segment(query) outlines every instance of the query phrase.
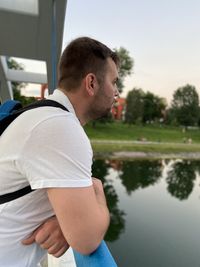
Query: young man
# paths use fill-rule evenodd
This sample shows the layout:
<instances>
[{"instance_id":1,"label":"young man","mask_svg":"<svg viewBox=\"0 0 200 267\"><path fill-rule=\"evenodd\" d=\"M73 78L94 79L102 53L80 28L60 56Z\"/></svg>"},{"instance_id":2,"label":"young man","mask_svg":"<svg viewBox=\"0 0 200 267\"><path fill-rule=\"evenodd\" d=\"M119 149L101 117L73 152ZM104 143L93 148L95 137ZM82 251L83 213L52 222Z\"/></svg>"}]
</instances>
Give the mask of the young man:
<instances>
[{"instance_id":1,"label":"young man","mask_svg":"<svg viewBox=\"0 0 200 267\"><path fill-rule=\"evenodd\" d=\"M45 253L47 246L38 240L29 246L24 246L21 241L46 220L55 214L63 234L69 245L80 253L87 254L95 250L103 238L109 224L109 212L107 207L102 185L99 179L91 178L92 152L90 143L82 127L90 120L99 118L110 112L112 106L118 96L118 90L116 84L118 77L118 65L119 61L116 54L103 44L93 39L86 37L73 40L65 49L60 61L58 87L49 98L58 102L67 108L69 112L63 110L59 108L43 107L27 111L21 115L5 130L0 139L0 195L15 191L30 184L31 188L36 190L16 200L0 205L0 265L6 267L20 267L24 266L35 267Z\"/></svg>"}]
</instances>

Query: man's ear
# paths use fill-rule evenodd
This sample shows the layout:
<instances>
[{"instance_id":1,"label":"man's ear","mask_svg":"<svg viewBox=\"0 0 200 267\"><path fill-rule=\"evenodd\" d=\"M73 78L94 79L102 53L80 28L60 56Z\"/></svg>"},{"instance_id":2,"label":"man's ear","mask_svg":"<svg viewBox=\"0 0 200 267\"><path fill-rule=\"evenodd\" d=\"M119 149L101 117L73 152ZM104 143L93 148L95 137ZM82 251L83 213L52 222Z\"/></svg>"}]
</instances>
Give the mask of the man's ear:
<instances>
[{"instance_id":1,"label":"man's ear","mask_svg":"<svg viewBox=\"0 0 200 267\"><path fill-rule=\"evenodd\" d=\"M85 87L87 92L90 96L94 96L96 90L97 82L96 76L92 73L90 73L86 75L85 80Z\"/></svg>"}]
</instances>

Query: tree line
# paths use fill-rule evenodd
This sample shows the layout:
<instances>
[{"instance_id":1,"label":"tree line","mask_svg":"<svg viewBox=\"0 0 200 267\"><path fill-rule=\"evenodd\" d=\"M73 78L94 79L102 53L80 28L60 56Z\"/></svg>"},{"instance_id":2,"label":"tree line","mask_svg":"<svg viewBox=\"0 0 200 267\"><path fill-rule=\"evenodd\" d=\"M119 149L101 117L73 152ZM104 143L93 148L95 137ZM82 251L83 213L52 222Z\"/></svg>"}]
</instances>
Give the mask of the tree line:
<instances>
[{"instance_id":1,"label":"tree line","mask_svg":"<svg viewBox=\"0 0 200 267\"><path fill-rule=\"evenodd\" d=\"M127 94L126 101L126 105L124 115L124 119L125 123L133 124L137 124L139 123L143 124L152 123L158 122L172 125L195 126L200 126L200 113L199 96L195 87L195 86L188 84L184 86L180 87L175 90L172 101L170 107L168 107L166 99L159 96L149 91L145 93L141 88L134 88ZM131 57L126 49L121 47L115 50L119 57L121 63L119 71L119 75L120 77L118 87L120 92L122 92L124 85L124 81L125 77L131 74L134 65L134 61Z\"/></svg>"},{"instance_id":2,"label":"tree line","mask_svg":"<svg viewBox=\"0 0 200 267\"><path fill-rule=\"evenodd\" d=\"M143 123L144 124L159 122L173 125L194 126L200 126L200 113L199 96L195 87L191 85L187 84L186 86L180 87L174 92L172 101L170 106L168 109L166 99L160 97L156 95L151 92L145 92L141 89L133 88L128 94L126 98L126 105L124 117L124 122L131 124Z\"/></svg>"}]
</instances>

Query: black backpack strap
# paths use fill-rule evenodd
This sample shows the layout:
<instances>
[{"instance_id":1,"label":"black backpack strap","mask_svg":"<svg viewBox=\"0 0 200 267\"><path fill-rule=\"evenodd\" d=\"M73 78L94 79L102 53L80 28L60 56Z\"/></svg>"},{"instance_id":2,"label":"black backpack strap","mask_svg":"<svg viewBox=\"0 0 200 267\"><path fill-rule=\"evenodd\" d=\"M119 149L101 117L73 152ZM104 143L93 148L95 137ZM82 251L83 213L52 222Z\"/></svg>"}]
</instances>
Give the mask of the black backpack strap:
<instances>
[{"instance_id":1,"label":"black backpack strap","mask_svg":"<svg viewBox=\"0 0 200 267\"><path fill-rule=\"evenodd\" d=\"M0 195L0 204L3 204L16 199L21 197L33 191L35 191L29 186L26 187L21 189L20 189L14 192L9 193L2 195Z\"/></svg>"},{"instance_id":2,"label":"black backpack strap","mask_svg":"<svg viewBox=\"0 0 200 267\"><path fill-rule=\"evenodd\" d=\"M66 107L59 103L53 100L47 99L43 99L45 100L40 100L33 103L29 105L14 112L6 117L0 121L0 136L9 125L9 124L13 121L20 115L24 112L35 108L46 106L50 106L60 108L64 110L69 112L69 111Z\"/></svg>"},{"instance_id":3,"label":"black backpack strap","mask_svg":"<svg viewBox=\"0 0 200 267\"><path fill-rule=\"evenodd\" d=\"M1 120L0 125L0 135L2 134L4 130L8 127L11 122L13 121L20 115L24 112L35 108L46 106L50 106L63 109L64 110L68 112L70 111L64 106L56 101L48 99L44 99L44 100L37 101L25 107L18 110ZM14 200L27 194L33 191L35 191L29 186L26 187L21 189L14 192L8 193L9 194L0 195L0 204L3 204L10 201Z\"/></svg>"}]
</instances>

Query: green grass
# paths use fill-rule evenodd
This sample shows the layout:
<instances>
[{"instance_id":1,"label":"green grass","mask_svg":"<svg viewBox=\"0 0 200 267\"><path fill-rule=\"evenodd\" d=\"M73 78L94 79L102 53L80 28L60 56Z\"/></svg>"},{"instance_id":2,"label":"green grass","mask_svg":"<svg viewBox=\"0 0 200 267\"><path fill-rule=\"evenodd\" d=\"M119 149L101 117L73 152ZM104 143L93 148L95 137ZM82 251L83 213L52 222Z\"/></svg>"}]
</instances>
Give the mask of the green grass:
<instances>
[{"instance_id":1,"label":"green grass","mask_svg":"<svg viewBox=\"0 0 200 267\"><path fill-rule=\"evenodd\" d=\"M184 132L182 127L174 127L154 125L146 126L129 125L115 122L116 123L104 124L97 123L94 128L90 125L86 126L85 129L88 135L92 142L93 147L95 152L104 152L127 151L134 151L153 152L168 153L191 152L200 152L200 130L198 129L193 130L189 129ZM156 142L151 144L143 142L138 144L134 142L142 139L151 142ZM192 144L184 143L184 139L187 140L190 138L192 139ZM105 142L105 140L111 141L113 142ZM99 143L95 141L103 141Z\"/></svg>"},{"instance_id":2,"label":"green grass","mask_svg":"<svg viewBox=\"0 0 200 267\"><path fill-rule=\"evenodd\" d=\"M184 138L191 138L194 143L200 143L200 130L188 130L185 132L183 132L183 128L179 127L159 126L141 126L129 125L121 123L117 123L103 124L98 123L94 128L90 125L86 125L85 129L90 139L111 140L138 140L145 137L147 141L164 142L173 142L177 143L178 142L182 143Z\"/></svg>"},{"instance_id":3,"label":"green grass","mask_svg":"<svg viewBox=\"0 0 200 267\"><path fill-rule=\"evenodd\" d=\"M95 152L102 153L106 153L124 151L133 151L138 152L136 151L145 152L168 153L166 154L172 153L193 152L200 152L200 144L191 145L191 144L166 143L154 144L130 144L110 143L97 143L94 141L92 141L92 146Z\"/></svg>"}]
</instances>

